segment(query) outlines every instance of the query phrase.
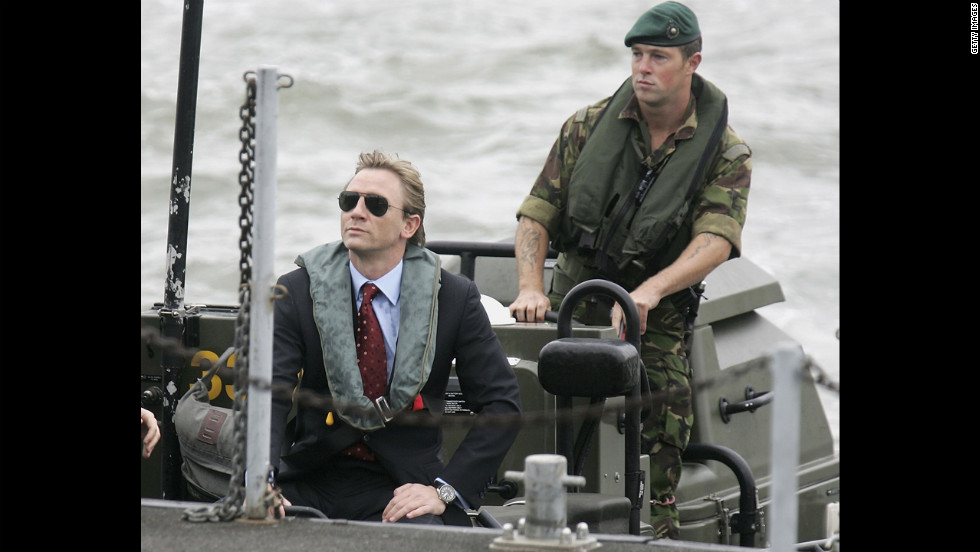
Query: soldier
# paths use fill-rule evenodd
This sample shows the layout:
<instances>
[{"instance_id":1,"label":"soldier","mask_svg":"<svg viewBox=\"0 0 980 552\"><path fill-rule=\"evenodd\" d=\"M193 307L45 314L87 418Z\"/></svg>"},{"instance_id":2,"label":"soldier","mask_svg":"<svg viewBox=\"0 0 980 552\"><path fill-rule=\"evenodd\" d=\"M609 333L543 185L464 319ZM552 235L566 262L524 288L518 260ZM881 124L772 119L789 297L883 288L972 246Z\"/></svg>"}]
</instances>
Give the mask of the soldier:
<instances>
[{"instance_id":1,"label":"soldier","mask_svg":"<svg viewBox=\"0 0 980 552\"><path fill-rule=\"evenodd\" d=\"M557 310L564 296L579 282L599 277L617 283L629 292L640 314L641 354L651 385L651 414L644 422L642 451L651 454L651 523L659 538L678 539L679 519L673 496L681 474L681 457L689 441L693 421L691 379L687 348L703 287L701 280L724 261L739 256L751 173L751 150L727 124L727 98L716 86L695 73L701 61L701 34L695 13L679 2L667 1L642 14L624 38L632 56L632 74L613 95L578 111L566 120L537 180L517 212L518 225L515 241L520 294L508 308L517 321L543 322L547 310ZM621 327L623 310L602 296L578 304L572 317L585 323ZM543 269L549 243L560 252L547 296L543 288Z\"/></svg>"}]
</instances>

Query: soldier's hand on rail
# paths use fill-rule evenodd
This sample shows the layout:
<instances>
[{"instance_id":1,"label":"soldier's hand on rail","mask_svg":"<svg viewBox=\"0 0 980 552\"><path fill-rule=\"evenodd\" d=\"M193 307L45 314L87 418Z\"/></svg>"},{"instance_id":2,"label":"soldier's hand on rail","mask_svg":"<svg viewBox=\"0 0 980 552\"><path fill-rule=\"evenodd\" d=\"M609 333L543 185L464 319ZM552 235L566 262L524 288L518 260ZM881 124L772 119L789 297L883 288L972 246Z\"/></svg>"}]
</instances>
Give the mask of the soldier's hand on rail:
<instances>
[{"instance_id":1,"label":"soldier's hand on rail","mask_svg":"<svg viewBox=\"0 0 980 552\"><path fill-rule=\"evenodd\" d=\"M649 311L657 306L662 298L660 294L656 292L645 290L642 286L631 292L630 296L633 300L637 309L640 323L639 334L642 335L646 332L646 324ZM622 307L616 302L611 312L611 325L615 328L619 328L624 327L625 317Z\"/></svg>"},{"instance_id":2,"label":"soldier's hand on rail","mask_svg":"<svg viewBox=\"0 0 980 552\"><path fill-rule=\"evenodd\" d=\"M526 289L520 291L518 296L511 304L508 308L512 316L519 322L544 322L546 312L552 307L548 298L543 292L538 290Z\"/></svg>"}]
</instances>

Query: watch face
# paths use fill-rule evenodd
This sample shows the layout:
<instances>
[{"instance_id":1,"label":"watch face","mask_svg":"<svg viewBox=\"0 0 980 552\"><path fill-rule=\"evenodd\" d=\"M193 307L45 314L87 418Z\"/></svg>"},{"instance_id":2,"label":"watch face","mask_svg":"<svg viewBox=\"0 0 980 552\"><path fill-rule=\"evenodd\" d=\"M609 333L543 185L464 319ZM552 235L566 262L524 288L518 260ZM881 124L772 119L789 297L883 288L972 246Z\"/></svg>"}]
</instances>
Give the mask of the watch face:
<instances>
[{"instance_id":1,"label":"watch face","mask_svg":"<svg viewBox=\"0 0 980 552\"><path fill-rule=\"evenodd\" d=\"M448 485L444 484L439 487L438 491L440 499L447 504L448 504L454 501L456 497L456 494L454 488Z\"/></svg>"}]
</instances>

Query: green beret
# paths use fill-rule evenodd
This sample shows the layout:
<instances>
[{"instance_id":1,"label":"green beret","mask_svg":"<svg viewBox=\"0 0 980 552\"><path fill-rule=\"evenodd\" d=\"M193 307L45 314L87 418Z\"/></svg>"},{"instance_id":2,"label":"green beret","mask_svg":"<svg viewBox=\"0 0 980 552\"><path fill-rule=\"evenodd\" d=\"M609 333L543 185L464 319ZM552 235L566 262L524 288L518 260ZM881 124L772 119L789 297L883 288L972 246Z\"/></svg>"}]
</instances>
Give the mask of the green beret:
<instances>
[{"instance_id":1,"label":"green beret","mask_svg":"<svg viewBox=\"0 0 980 552\"><path fill-rule=\"evenodd\" d=\"M625 41L626 46L630 47L634 43L668 47L679 46L693 41L700 37L700 31L697 17L687 6L674 1L668 1L657 5L646 12L638 19L630 31L626 34Z\"/></svg>"}]
</instances>

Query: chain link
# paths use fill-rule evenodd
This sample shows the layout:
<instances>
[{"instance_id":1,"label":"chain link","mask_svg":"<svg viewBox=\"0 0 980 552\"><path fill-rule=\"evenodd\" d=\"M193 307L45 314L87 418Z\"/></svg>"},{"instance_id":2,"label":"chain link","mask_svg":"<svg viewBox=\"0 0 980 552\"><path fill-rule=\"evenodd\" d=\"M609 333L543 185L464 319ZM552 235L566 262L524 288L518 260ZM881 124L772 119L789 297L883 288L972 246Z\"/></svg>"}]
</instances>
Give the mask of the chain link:
<instances>
[{"instance_id":1,"label":"chain link","mask_svg":"<svg viewBox=\"0 0 980 552\"><path fill-rule=\"evenodd\" d=\"M239 176L241 191L239 198L241 210L239 225L241 230L240 241L240 266L239 307L234 338L235 352L233 419L235 440L228 494L220 500L205 507L185 509L184 519L192 521L229 521L242 516L245 496L244 479L247 430L247 414L244 397L248 388L249 372L248 364L251 279L253 207L254 190L256 81L254 72L246 72L244 76L246 84L246 99L240 110L242 125L240 136L242 147L239 156L242 166ZM264 501L268 506L277 502L274 493L272 497L264 496Z\"/></svg>"}]
</instances>

